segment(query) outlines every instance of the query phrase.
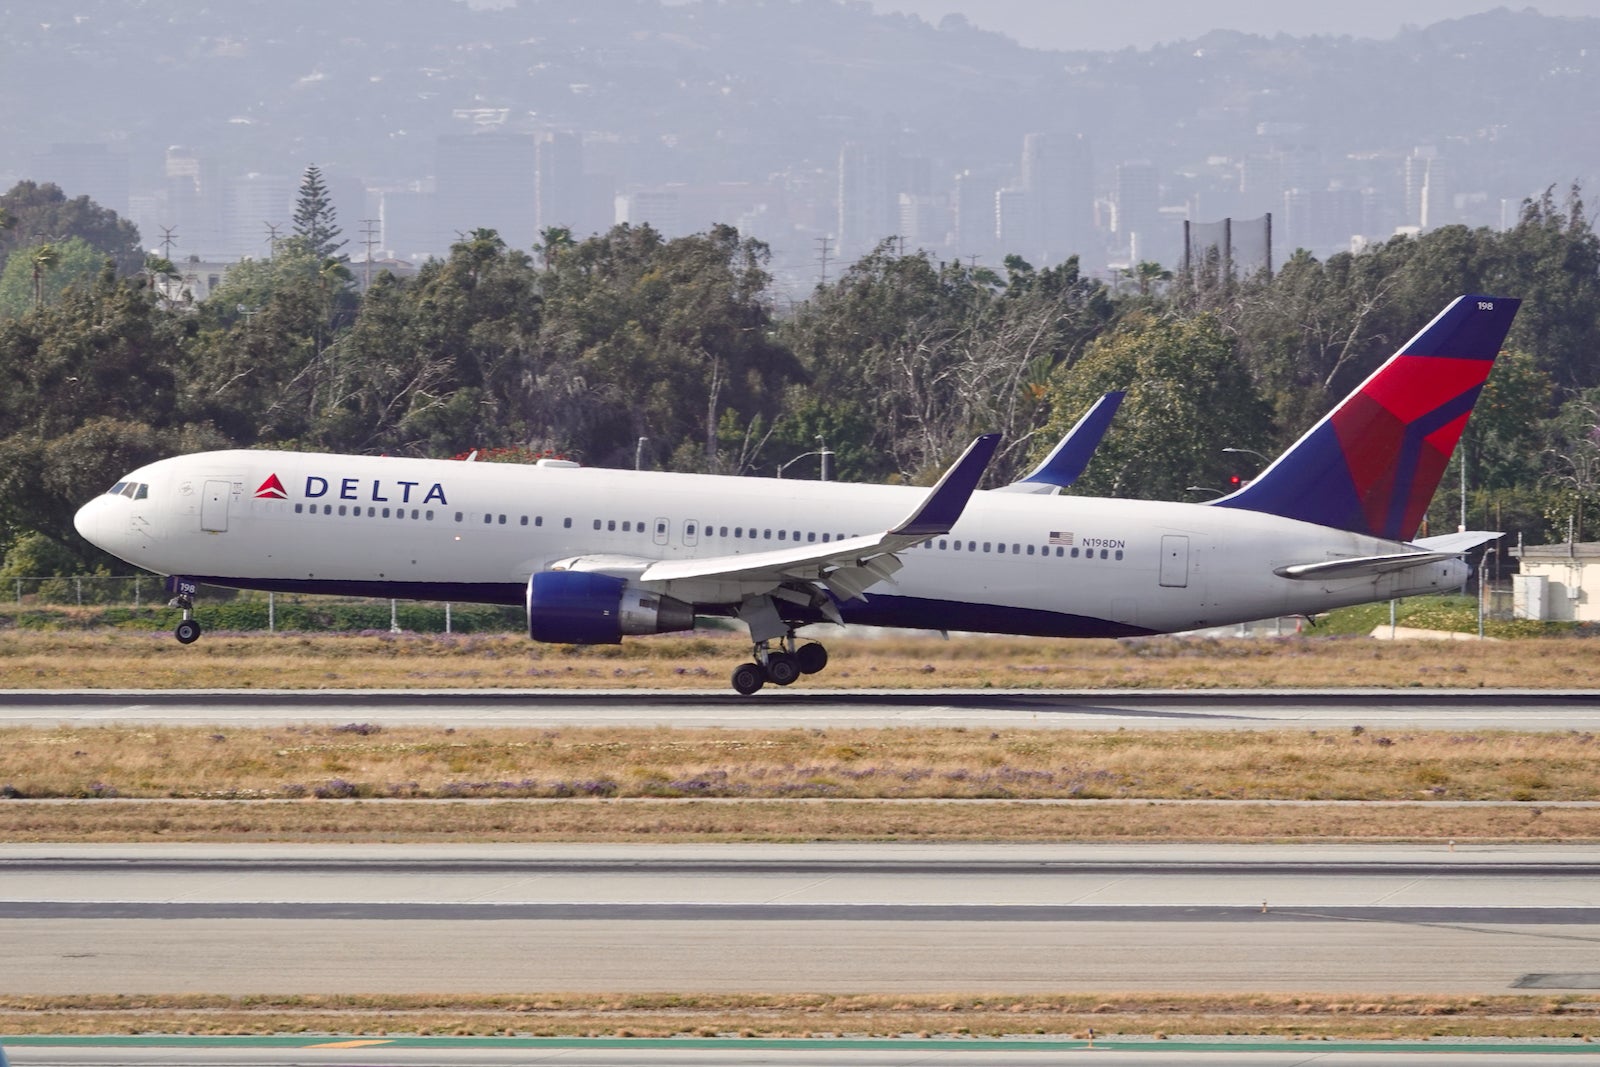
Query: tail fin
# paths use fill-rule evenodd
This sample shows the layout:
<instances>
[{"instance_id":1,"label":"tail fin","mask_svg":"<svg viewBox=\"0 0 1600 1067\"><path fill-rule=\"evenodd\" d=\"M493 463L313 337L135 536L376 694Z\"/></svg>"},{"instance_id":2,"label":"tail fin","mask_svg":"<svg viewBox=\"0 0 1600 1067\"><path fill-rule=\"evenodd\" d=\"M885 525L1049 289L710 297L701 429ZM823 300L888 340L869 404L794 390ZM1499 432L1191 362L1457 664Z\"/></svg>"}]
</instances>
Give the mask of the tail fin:
<instances>
[{"instance_id":1,"label":"tail fin","mask_svg":"<svg viewBox=\"0 0 1600 1067\"><path fill-rule=\"evenodd\" d=\"M1520 300L1467 294L1456 299L1352 393L1245 487L1212 503L1218 506L1256 511L1394 540L1406 540L1416 532L1518 309Z\"/></svg>"}]
</instances>

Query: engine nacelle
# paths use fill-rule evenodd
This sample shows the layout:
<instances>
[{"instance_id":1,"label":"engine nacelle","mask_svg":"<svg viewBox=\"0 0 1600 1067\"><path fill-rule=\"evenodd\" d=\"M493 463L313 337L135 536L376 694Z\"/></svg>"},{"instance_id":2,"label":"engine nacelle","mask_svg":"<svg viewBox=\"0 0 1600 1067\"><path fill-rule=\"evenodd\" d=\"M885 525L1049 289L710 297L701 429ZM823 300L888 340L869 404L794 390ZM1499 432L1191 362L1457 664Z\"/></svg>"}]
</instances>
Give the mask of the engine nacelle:
<instances>
[{"instance_id":1,"label":"engine nacelle","mask_svg":"<svg viewBox=\"0 0 1600 1067\"><path fill-rule=\"evenodd\" d=\"M695 620L692 606L682 601L646 591L619 577L584 571L540 571L530 576L526 597L529 637L540 642L583 644L617 644L624 635L642 635L692 629Z\"/></svg>"}]
</instances>

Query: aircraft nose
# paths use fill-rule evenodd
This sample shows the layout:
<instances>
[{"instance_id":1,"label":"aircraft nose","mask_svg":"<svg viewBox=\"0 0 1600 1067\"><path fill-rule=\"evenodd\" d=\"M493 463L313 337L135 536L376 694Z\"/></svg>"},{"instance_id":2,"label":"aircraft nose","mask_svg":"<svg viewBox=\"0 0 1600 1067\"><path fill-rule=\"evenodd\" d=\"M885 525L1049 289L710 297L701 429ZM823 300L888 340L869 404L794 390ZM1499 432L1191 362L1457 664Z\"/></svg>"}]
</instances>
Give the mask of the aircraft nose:
<instances>
[{"instance_id":1,"label":"aircraft nose","mask_svg":"<svg viewBox=\"0 0 1600 1067\"><path fill-rule=\"evenodd\" d=\"M78 509L74 517L74 525L79 534L86 540L100 548L106 548L104 529L107 497L101 496L90 501Z\"/></svg>"}]
</instances>

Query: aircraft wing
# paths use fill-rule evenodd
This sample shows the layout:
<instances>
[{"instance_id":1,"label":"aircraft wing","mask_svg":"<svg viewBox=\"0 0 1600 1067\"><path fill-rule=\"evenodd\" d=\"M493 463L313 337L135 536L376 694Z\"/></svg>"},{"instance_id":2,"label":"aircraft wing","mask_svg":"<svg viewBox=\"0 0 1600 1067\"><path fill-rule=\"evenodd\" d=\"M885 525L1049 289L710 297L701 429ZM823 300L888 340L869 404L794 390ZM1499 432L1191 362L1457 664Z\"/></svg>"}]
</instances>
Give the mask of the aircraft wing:
<instances>
[{"instance_id":1,"label":"aircraft wing","mask_svg":"<svg viewBox=\"0 0 1600 1067\"><path fill-rule=\"evenodd\" d=\"M627 560L616 557L581 557L555 564L556 569L593 570L624 575L661 592L677 593L688 588L727 590L721 594L689 594L694 600L736 600L762 592L772 592L787 583L805 585L822 584L842 600L860 597L869 586L889 579L902 565L893 554L949 531L958 520L1000 441L999 433L978 437L908 517L882 532L767 551L668 561Z\"/></svg>"},{"instance_id":2,"label":"aircraft wing","mask_svg":"<svg viewBox=\"0 0 1600 1067\"><path fill-rule=\"evenodd\" d=\"M1072 484L1080 477L1126 394L1122 391L1112 391L1105 394L1077 421L1045 459L1023 478L994 491L1040 494L1053 493Z\"/></svg>"}]
</instances>

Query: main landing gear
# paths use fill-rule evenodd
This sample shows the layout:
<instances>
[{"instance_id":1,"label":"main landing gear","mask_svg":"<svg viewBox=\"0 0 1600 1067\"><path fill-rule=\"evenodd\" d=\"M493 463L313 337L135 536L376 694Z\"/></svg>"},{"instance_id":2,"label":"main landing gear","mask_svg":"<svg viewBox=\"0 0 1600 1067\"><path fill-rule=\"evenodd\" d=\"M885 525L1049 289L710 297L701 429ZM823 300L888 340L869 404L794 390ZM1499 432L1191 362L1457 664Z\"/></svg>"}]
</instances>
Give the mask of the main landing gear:
<instances>
[{"instance_id":1,"label":"main landing gear","mask_svg":"<svg viewBox=\"0 0 1600 1067\"><path fill-rule=\"evenodd\" d=\"M742 695L750 695L760 690L768 682L781 686L792 685L802 674L816 674L826 667L828 660L827 650L821 643L812 642L796 647L795 637L792 630L776 641L776 648L773 640L756 641L753 647L753 662L742 663L732 673L732 687Z\"/></svg>"},{"instance_id":2,"label":"main landing gear","mask_svg":"<svg viewBox=\"0 0 1600 1067\"><path fill-rule=\"evenodd\" d=\"M194 600L197 590L197 583L175 577L170 580L169 587L176 590L177 595L170 600L168 606L183 609L183 618L175 628L174 634L178 642L185 645L194 643L201 636L202 628L199 622L193 618Z\"/></svg>"}]
</instances>

